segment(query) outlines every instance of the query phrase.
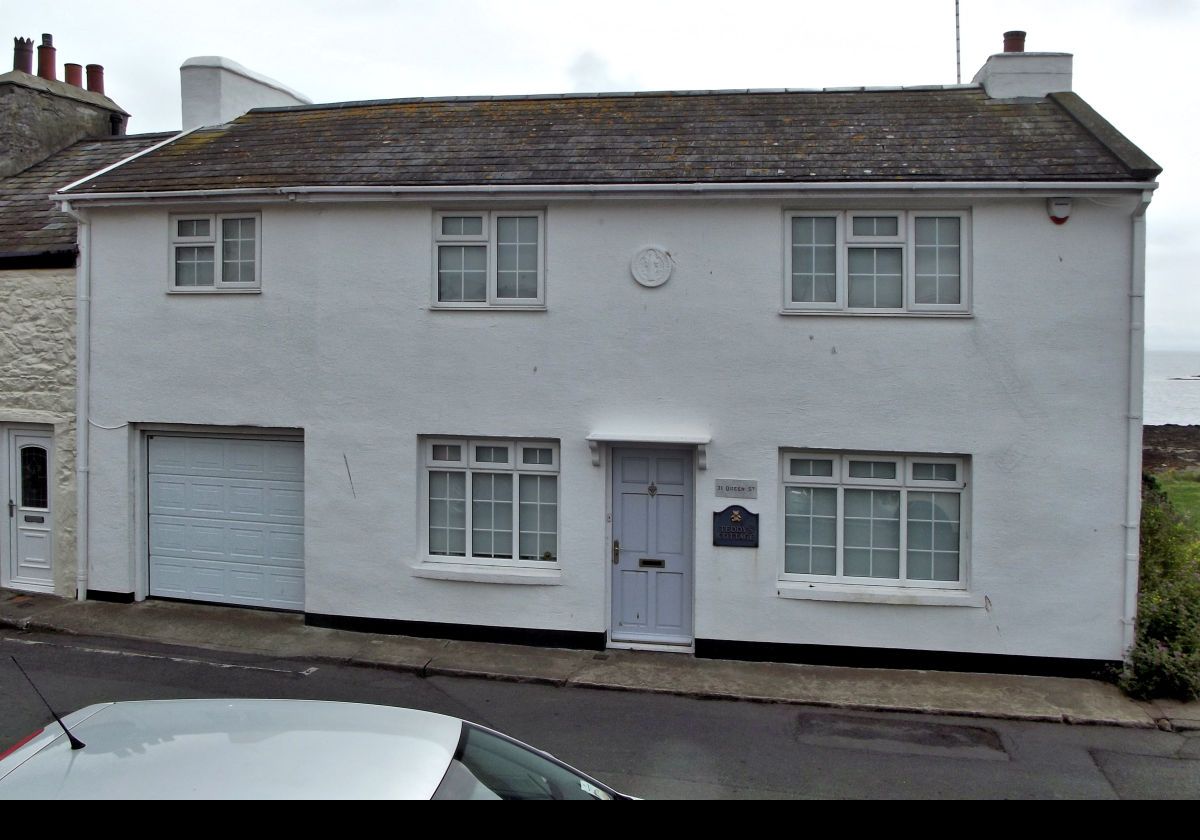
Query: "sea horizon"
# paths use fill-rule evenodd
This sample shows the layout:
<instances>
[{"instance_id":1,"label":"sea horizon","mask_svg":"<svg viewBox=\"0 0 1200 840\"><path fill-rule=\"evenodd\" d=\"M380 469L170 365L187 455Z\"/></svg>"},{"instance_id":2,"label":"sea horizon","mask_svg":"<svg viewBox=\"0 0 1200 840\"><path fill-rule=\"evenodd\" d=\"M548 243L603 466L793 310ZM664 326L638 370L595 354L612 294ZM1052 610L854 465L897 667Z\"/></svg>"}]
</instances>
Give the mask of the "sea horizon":
<instances>
[{"instance_id":1,"label":"sea horizon","mask_svg":"<svg viewBox=\"0 0 1200 840\"><path fill-rule=\"evenodd\" d=\"M1145 354L1143 400L1143 424L1148 425L1200 425L1200 351L1147 350Z\"/></svg>"}]
</instances>

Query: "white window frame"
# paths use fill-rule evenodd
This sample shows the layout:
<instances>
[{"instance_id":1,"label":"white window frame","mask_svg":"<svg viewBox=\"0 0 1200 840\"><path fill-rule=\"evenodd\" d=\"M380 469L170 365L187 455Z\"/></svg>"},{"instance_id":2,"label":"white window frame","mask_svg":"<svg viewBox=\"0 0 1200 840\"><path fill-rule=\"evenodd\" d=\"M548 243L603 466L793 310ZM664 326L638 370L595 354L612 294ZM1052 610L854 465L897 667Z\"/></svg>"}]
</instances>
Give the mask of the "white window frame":
<instances>
[{"instance_id":1,"label":"white window frame","mask_svg":"<svg viewBox=\"0 0 1200 840\"><path fill-rule=\"evenodd\" d=\"M180 294L246 293L257 293L261 291L262 247L262 229L261 212L228 212L224 213L181 213L169 215L169 240L168 257L169 293ZM223 282L223 221L228 220L239 220L254 219L255 238L254 281L250 283L242 282ZM176 247L212 246L214 255L214 283L210 286L176 286ZM178 234L178 222L208 220L210 232L208 236L182 236Z\"/></svg>"},{"instance_id":2,"label":"white window frame","mask_svg":"<svg viewBox=\"0 0 1200 840\"><path fill-rule=\"evenodd\" d=\"M562 544L562 480L557 481L557 510L556 554L554 560L526 560L520 558L520 479L522 475L560 476L559 441L536 439L442 437L422 437L421 442L422 461L419 499L420 509L420 557L423 562L456 565L470 565L508 568L559 569ZM477 473L505 473L513 476L512 491L512 538L513 558L478 557L472 555L473 513L472 476ZM431 554L429 546L429 476L431 472L459 472L465 474L465 555ZM475 461L475 446L490 446L507 447L510 460L508 464ZM525 465L519 462L525 448L551 449L552 464ZM434 460L433 453L436 445L463 446L461 460L452 462Z\"/></svg>"},{"instance_id":3,"label":"white window frame","mask_svg":"<svg viewBox=\"0 0 1200 840\"><path fill-rule=\"evenodd\" d=\"M816 584L860 585L866 587L884 587L918 590L924 589L967 590L970 547L970 502L967 475L969 458L940 455L897 455L893 453L874 453L783 450L781 462L781 489L779 501L780 541L779 580ZM845 527L845 494L846 490L874 489L900 492L899 578L866 578L844 575ZM908 548L908 493L939 491L959 494L959 576L956 582L907 578ZM832 575L790 573L786 571L786 519L787 489L796 488L836 489L836 573ZM850 461L888 461L897 463L897 480L849 477L849 465ZM793 458L818 458L835 460L834 477L791 476L789 464ZM912 479L913 463L951 463L957 466L955 481L930 480L916 481Z\"/></svg>"},{"instance_id":4,"label":"white window frame","mask_svg":"<svg viewBox=\"0 0 1200 840\"><path fill-rule=\"evenodd\" d=\"M841 483L841 475L842 461L838 455L830 453L791 452L784 455L784 483L824 484L831 484L835 485ZM828 476L804 476L791 474L791 464L792 460L830 460L832 464L832 474Z\"/></svg>"},{"instance_id":5,"label":"white window frame","mask_svg":"<svg viewBox=\"0 0 1200 840\"><path fill-rule=\"evenodd\" d=\"M908 228L908 240L910 244L905 265L905 293L908 310L913 312L932 313L958 313L970 311L970 288L971 244L970 213L963 211L914 211L909 213ZM916 221L923 218L958 218L960 223L959 255L960 259L960 302L956 304L922 304L916 302Z\"/></svg>"},{"instance_id":6,"label":"white window frame","mask_svg":"<svg viewBox=\"0 0 1200 840\"><path fill-rule=\"evenodd\" d=\"M846 216L846 238L847 244L874 245L904 244L906 240L907 221L905 212L894 210L870 210L868 211L847 211ZM897 219L897 234L891 236L872 234L856 235L853 230L855 218L888 217Z\"/></svg>"},{"instance_id":7,"label":"white window frame","mask_svg":"<svg viewBox=\"0 0 1200 840\"><path fill-rule=\"evenodd\" d=\"M432 257L431 309L476 310L526 310L545 308L546 262L546 223L544 210L524 209L482 210L434 210ZM498 228L500 220L514 217L536 217L538 228L537 259L537 295L531 298L499 298L498 293ZM482 245L486 250L486 299L482 301L440 301L439 296L439 245ZM442 222L445 217L482 217L482 234L460 235L442 233Z\"/></svg>"},{"instance_id":8,"label":"white window frame","mask_svg":"<svg viewBox=\"0 0 1200 840\"><path fill-rule=\"evenodd\" d=\"M783 313L790 314L913 315L963 315L971 312L971 215L969 211L955 210L880 210L784 211L784 244ZM923 218L957 218L960 222L960 302L956 304L916 304L916 221ZM798 218L834 218L836 222L836 302L794 302L791 297L793 257L792 220ZM849 271L849 250L855 247L899 248L901 252L902 290L902 306L897 308L869 307L851 307L848 303ZM856 217L889 216L898 218L897 236L853 235L853 221Z\"/></svg>"},{"instance_id":9,"label":"white window frame","mask_svg":"<svg viewBox=\"0 0 1200 840\"><path fill-rule=\"evenodd\" d=\"M797 211L786 213L784 226L785 258L784 306L788 309L820 311L840 310L845 308L846 247L845 218L843 213L832 211L819 212ZM795 302L791 300L793 263L794 251L792 238L793 220L799 218L833 218L835 222L835 300L831 302Z\"/></svg>"},{"instance_id":10,"label":"white window frame","mask_svg":"<svg viewBox=\"0 0 1200 840\"><path fill-rule=\"evenodd\" d=\"M842 483L856 486L867 485L884 489L888 489L903 485L906 473L905 459L893 456L844 454L840 457L843 463ZM895 477L891 479L878 477L864 477L851 475L851 462L868 462L891 463L895 469Z\"/></svg>"},{"instance_id":11,"label":"white window frame","mask_svg":"<svg viewBox=\"0 0 1200 840\"><path fill-rule=\"evenodd\" d=\"M950 458L935 456L910 456L906 461L906 482L909 486L921 488L933 489L958 488L964 486L963 466L962 459ZM951 464L956 466L956 476L954 481L935 479L918 479L914 477L914 469L916 464Z\"/></svg>"}]
</instances>

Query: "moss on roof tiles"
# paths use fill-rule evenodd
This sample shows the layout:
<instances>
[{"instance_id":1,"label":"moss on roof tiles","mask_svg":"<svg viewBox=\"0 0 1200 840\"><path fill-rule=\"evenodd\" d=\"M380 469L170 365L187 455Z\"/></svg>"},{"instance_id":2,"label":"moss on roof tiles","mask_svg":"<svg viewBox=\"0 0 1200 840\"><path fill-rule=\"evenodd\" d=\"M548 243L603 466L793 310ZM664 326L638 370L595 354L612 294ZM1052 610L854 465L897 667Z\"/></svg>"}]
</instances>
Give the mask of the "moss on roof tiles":
<instances>
[{"instance_id":1,"label":"moss on roof tiles","mask_svg":"<svg viewBox=\"0 0 1200 840\"><path fill-rule=\"evenodd\" d=\"M898 181L1141 180L1150 170L1127 165L1136 157L1125 147L1114 152L1102 134L1054 99L996 102L976 88L922 90L660 94L396 101L254 110L225 126L203 129L84 184L78 193L302 186L400 186L514 184L596 185L609 183Z\"/></svg>"},{"instance_id":2,"label":"moss on roof tiles","mask_svg":"<svg viewBox=\"0 0 1200 840\"><path fill-rule=\"evenodd\" d=\"M72 182L169 138L172 133L157 133L82 140L17 173L0 180L0 253L10 254L50 252L75 248L76 226L71 218L60 212L49 196Z\"/></svg>"}]
</instances>

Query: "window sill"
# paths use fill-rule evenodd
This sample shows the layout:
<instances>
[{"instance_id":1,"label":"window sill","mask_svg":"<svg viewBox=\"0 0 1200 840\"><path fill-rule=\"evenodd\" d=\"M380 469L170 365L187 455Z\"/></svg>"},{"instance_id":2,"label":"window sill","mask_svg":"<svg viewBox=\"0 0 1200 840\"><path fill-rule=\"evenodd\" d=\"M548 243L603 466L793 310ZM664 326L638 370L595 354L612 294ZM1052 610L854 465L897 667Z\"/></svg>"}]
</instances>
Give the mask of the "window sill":
<instances>
[{"instance_id":1,"label":"window sill","mask_svg":"<svg viewBox=\"0 0 1200 840\"><path fill-rule=\"evenodd\" d=\"M444 304L431 304L428 311L463 312L494 312L498 311L509 312L543 312L549 308L544 304L514 305L468 305L460 306Z\"/></svg>"},{"instance_id":2,"label":"window sill","mask_svg":"<svg viewBox=\"0 0 1200 840\"><path fill-rule=\"evenodd\" d=\"M969 312L906 311L888 311L880 312L812 309L807 310L791 309L780 309L779 314L787 316L848 317L887 318L923 318L946 319L973 319L973 313Z\"/></svg>"},{"instance_id":3,"label":"window sill","mask_svg":"<svg viewBox=\"0 0 1200 840\"><path fill-rule=\"evenodd\" d=\"M167 290L168 295L235 295L262 294L261 288L207 288L185 289L176 289L172 288Z\"/></svg>"},{"instance_id":4,"label":"window sill","mask_svg":"<svg viewBox=\"0 0 1200 840\"><path fill-rule=\"evenodd\" d=\"M514 566L493 566L478 564L435 562L420 562L412 568L412 576L429 579L517 585L562 585L562 571L557 565L547 568L537 568Z\"/></svg>"},{"instance_id":5,"label":"window sill","mask_svg":"<svg viewBox=\"0 0 1200 840\"><path fill-rule=\"evenodd\" d=\"M777 582L777 595L786 599L923 606L942 606L983 608L985 604L985 595L959 590L910 588L837 584L806 583L790 581Z\"/></svg>"}]
</instances>

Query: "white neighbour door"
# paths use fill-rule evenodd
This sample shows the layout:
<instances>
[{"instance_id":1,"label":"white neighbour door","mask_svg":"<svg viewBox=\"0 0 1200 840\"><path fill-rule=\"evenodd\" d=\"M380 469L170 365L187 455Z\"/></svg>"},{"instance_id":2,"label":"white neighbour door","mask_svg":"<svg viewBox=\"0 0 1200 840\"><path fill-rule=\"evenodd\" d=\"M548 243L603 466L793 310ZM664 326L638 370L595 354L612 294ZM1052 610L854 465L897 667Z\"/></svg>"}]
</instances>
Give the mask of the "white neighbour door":
<instances>
[{"instance_id":1,"label":"white neighbour door","mask_svg":"<svg viewBox=\"0 0 1200 840\"><path fill-rule=\"evenodd\" d=\"M13 588L36 591L53 592L53 527L51 478L53 466L51 433L20 430L12 430L9 434L8 458L8 495L7 504L9 524L5 568L7 584Z\"/></svg>"},{"instance_id":2,"label":"white neighbour door","mask_svg":"<svg viewBox=\"0 0 1200 840\"><path fill-rule=\"evenodd\" d=\"M612 457L613 515L611 640L619 642L690 645L693 641L692 458L689 450L614 449Z\"/></svg>"},{"instance_id":3,"label":"white neighbour door","mask_svg":"<svg viewBox=\"0 0 1200 840\"><path fill-rule=\"evenodd\" d=\"M304 533L303 443L296 441L155 435L148 438L149 488L149 594L153 596L293 610L304 609Z\"/></svg>"}]
</instances>

